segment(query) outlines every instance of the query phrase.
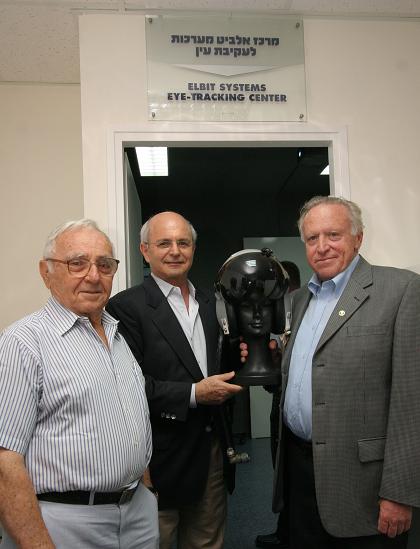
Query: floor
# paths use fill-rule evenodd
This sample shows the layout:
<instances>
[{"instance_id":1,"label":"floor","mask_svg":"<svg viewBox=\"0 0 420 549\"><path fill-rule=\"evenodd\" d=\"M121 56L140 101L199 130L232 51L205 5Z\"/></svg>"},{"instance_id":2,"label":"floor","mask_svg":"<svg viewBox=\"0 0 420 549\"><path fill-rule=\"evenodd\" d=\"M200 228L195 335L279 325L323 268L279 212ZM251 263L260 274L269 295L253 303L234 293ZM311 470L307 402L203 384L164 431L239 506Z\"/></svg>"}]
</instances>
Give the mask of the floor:
<instances>
[{"instance_id":1,"label":"floor","mask_svg":"<svg viewBox=\"0 0 420 549\"><path fill-rule=\"evenodd\" d=\"M247 451L251 458L251 462L237 465L236 472L236 486L234 494L228 499L228 518L224 549L248 549L255 548L255 537L259 534L272 533L276 527L276 516L271 511L272 479L273 477L269 438L249 440L243 445L236 448L239 452Z\"/></svg>"}]
</instances>

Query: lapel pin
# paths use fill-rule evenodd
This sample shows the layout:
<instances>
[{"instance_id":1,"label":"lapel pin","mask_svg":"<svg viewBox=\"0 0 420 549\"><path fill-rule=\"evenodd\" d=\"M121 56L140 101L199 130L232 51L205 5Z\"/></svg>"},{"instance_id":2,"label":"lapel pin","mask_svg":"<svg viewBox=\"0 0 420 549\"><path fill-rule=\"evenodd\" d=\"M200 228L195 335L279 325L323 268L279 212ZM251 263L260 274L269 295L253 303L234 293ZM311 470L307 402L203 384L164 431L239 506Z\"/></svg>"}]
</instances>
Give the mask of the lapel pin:
<instances>
[{"instance_id":1,"label":"lapel pin","mask_svg":"<svg viewBox=\"0 0 420 549\"><path fill-rule=\"evenodd\" d=\"M345 310L340 310L338 314L342 317L345 316L346 312L345 314Z\"/></svg>"}]
</instances>

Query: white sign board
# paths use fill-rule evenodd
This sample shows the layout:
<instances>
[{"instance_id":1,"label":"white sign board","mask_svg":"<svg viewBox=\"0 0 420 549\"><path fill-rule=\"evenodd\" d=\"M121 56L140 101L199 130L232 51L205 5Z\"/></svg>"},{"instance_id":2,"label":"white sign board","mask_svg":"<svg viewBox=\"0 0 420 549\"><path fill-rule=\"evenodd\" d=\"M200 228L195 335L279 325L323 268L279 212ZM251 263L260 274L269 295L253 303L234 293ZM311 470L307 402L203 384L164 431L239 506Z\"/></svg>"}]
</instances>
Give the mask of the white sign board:
<instances>
[{"instance_id":1,"label":"white sign board","mask_svg":"<svg viewBox=\"0 0 420 549\"><path fill-rule=\"evenodd\" d=\"M306 121L306 106L303 33L302 19L279 17L235 17L208 16L202 17L152 16L146 18L146 35L148 78L148 107L150 120L206 121Z\"/></svg>"}]
</instances>

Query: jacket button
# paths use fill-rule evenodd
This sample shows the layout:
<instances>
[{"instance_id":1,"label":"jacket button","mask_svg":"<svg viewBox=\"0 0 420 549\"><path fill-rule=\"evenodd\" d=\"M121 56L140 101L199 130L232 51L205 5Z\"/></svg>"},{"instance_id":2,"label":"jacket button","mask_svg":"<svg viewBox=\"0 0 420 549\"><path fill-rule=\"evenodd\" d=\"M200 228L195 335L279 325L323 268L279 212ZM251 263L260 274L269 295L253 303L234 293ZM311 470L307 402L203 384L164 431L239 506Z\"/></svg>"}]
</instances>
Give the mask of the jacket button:
<instances>
[{"instance_id":1,"label":"jacket button","mask_svg":"<svg viewBox=\"0 0 420 549\"><path fill-rule=\"evenodd\" d=\"M212 432L212 427L210 425L206 425L205 430L205 431L209 433Z\"/></svg>"}]
</instances>

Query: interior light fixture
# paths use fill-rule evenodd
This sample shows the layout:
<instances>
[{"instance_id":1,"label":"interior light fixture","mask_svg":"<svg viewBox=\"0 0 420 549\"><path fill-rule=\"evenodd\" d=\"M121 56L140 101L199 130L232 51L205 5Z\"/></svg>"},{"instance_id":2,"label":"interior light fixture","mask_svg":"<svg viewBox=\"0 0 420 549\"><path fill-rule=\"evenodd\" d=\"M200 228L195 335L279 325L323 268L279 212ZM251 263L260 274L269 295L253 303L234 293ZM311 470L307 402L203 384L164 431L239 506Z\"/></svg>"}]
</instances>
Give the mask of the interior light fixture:
<instances>
[{"instance_id":1,"label":"interior light fixture","mask_svg":"<svg viewBox=\"0 0 420 549\"><path fill-rule=\"evenodd\" d=\"M141 177L150 176L168 176L167 147L135 147L139 168Z\"/></svg>"},{"instance_id":2,"label":"interior light fixture","mask_svg":"<svg viewBox=\"0 0 420 549\"><path fill-rule=\"evenodd\" d=\"M321 171L320 175L329 175L329 165L328 165Z\"/></svg>"}]
</instances>

